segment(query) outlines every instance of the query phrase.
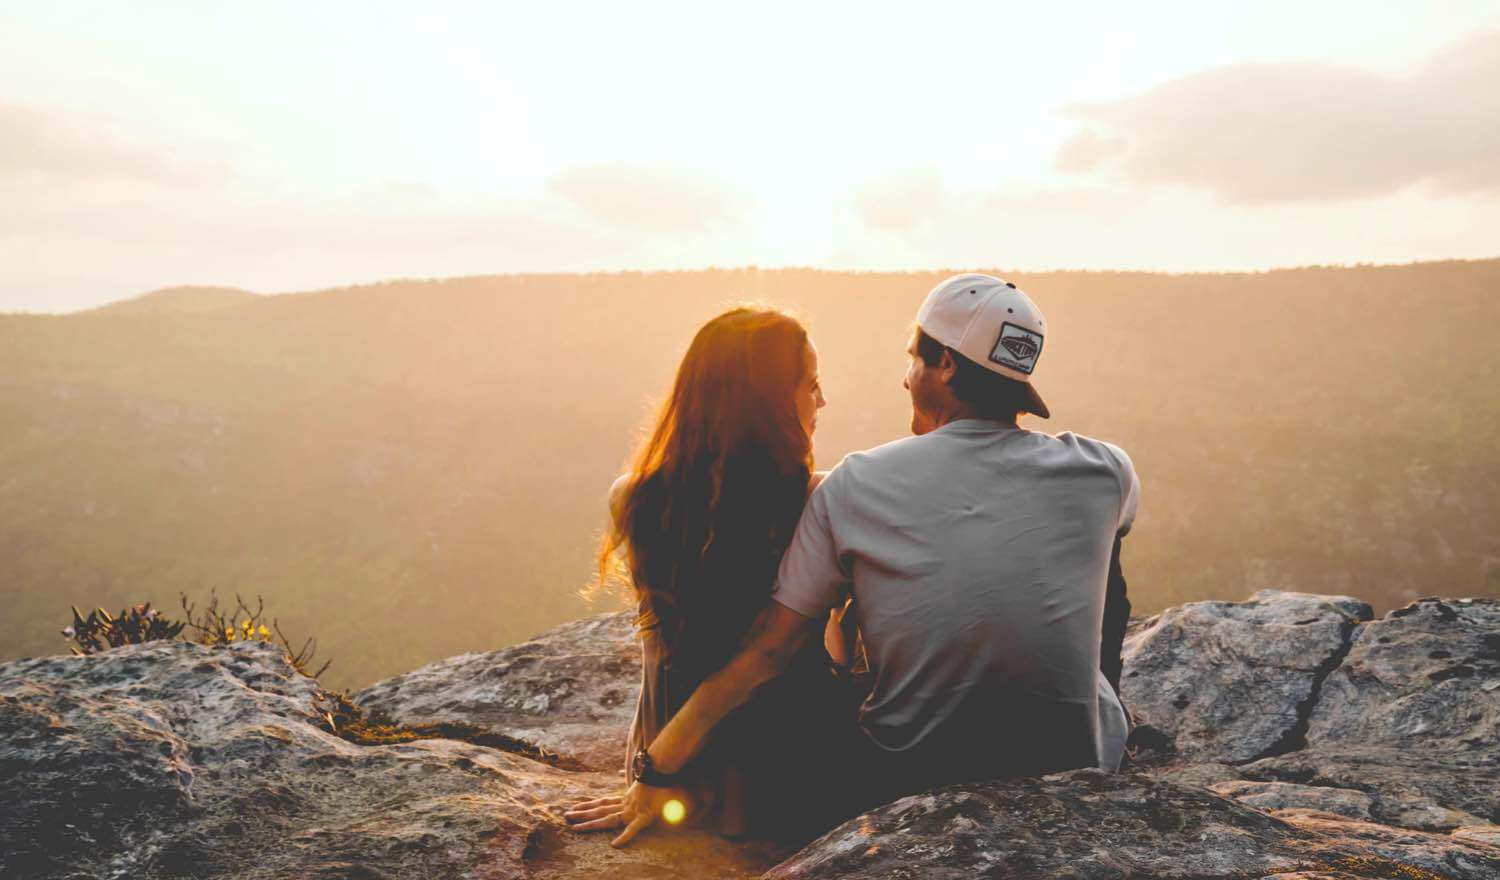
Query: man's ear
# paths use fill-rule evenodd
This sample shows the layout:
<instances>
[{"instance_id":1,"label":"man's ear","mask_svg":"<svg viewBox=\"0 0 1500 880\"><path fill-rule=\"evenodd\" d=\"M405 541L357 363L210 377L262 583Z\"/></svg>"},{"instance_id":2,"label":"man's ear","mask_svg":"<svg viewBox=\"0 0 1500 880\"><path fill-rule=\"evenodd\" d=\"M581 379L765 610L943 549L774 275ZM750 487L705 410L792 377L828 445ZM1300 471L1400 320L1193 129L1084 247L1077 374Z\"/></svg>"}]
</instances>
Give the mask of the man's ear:
<instances>
[{"instance_id":1,"label":"man's ear","mask_svg":"<svg viewBox=\"0 0 1500 880\"><path fill-rule=\"evenodd\" d=\"M939 362L936 366L940 376L945 384L950 384L957 371L957 365L951 350L945 347L943 351Z\"/></svg>"}]
</instances>

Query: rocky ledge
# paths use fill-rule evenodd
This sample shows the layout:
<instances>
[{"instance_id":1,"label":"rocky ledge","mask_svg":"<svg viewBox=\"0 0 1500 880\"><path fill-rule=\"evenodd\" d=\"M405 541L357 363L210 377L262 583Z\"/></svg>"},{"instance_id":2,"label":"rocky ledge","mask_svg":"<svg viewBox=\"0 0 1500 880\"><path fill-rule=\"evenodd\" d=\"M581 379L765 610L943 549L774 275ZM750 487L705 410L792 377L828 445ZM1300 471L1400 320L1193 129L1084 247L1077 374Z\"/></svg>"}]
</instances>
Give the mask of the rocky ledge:
<instances>
[{"instance_id":1,"label":"rocky ledge","mask_svg":"<svg viewBox=\"0 0 1500 880\"><path fill-rule=\"evenodd\" d=\"M1267 592L1244 602L1195 602L1134 623L1127 641L1123 690L1137 717L1129 772L1111 776L1092 771L954 786L898 800L840 826L794 852L770 843L733 843L691 829L654 833L626 851L610 850L606 836L571 834L559 820L562 805L617 790L624 732L640 674L627 616L609 615L576 622L504 651L456 657L380 683L353 697L376 720L482 732L463 741L435 738L371 745L341 729L349 710L266 644L208 648L176 641L121 648L90 657L55 657L0 664L0 876L6 877L635 878L675 877L876 878L1500 878L1500 601L1425 599L1373 621L1369 607L1351 598Z\"/></svg>"}]
</instances>

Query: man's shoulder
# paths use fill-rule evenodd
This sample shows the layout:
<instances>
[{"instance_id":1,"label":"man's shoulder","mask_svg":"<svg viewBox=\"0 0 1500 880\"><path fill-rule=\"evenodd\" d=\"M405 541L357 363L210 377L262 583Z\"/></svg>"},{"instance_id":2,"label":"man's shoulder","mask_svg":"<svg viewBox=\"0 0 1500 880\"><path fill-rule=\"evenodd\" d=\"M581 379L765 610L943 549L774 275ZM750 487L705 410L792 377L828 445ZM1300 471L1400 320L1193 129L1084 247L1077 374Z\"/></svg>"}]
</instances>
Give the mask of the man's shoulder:
<instances>
[{"instance_id":1,"label":"man's shoulder","mask_svg":"<svg viewBox=\"0 0 1500 880\"><path fill-rule=\"evenodd\" d=\"M1116 537L1128 533L1135 519L1142 484L1131 459L1122 447L1110 442L1066 432L1057 436L1058 440L1069 445L1080 458L1101 469L1106 469L1117 478L1121 495L1121 517Z\"/></svg>"},{"instance_id":2,"label":"man's shoulder","mask_svg":"<svg viewBox=\"0 0 1500 880\"><path fill-rule=\"evenodd\" d=\"M1132 460L1122 447L1111 442L1067 431L1051 434L1023 429L1018 436L1026 438L1023 442L1011 445L1012 453L1051 466L1085 463L1106 469L1124 478L1135 471ZM868 480L893 471L903 471L930 461L934 454L941 456L940 446L951 438L941 432L932 432L927 434L902 438L868 449L849 453L829 473L823 484L838 492L837 487Z\"/></svg>"},{"instance_id":3,"label":"man's shoulder","mask_svg":"<svg viewBox=\"0 0 1500 880\"><path fill-rule=\"evenodd\" d=\"M868 449L848 453L829 473L824 482L837 484L889 468L898 468L916 458L920 458L934 441L934 434L900 438Z\"/></svg>"},{"instance_id":4,"label":"man's shoulder","mask_svg":"<svg viewBox=\"0 0 1500 880\"><path fill-rule=\"evenodd\" d=\"M1067 431L1052 435L1042 435L1083 456L1107 461L1128 468L1131 464L1130 457L1121 446L1111 442Z\"/></svg>"},{"instance_id":5,"label":"man's shoulder","mask_svg":"<svg viewBox=\"0 0 1500 880\"><path fill-rule=\"evenodd\" d=\"M1139 480L1132 460L1122 447L1114 443L1070 432L1062 432L1055 435L1047 435L1073 464L1109 472L1118 480L1123 496L1127 498L1138 488Z\"/></svg>"}]
</instances>

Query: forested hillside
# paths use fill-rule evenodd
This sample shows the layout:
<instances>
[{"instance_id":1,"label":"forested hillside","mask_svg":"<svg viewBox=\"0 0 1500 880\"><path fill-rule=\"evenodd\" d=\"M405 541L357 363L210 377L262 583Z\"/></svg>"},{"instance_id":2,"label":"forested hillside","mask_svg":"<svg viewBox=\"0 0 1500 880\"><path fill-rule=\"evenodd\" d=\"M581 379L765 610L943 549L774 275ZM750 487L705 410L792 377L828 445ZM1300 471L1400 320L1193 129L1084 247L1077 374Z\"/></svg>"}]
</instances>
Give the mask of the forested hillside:
<instances>
[{"instance_id":1,"label":"forested hillside","mask_svg":"<svg viewBox=\"0 0 1500 880\"><path fill-rule=\"evenodd\" d=\"M816 436L819 465L906 433L908 400L901 387L906 339L919 300L944 273L889 274L758 270L473 277L260 297L218 289L172 291L136 304L64 316L0 315L0 580L7 599L0 620L0 659L62 651L68 605L175 604L178 591L260 594L289 635L318 635L333 685L359 685L458 652L498 647L591 610L577 592L588 583L607 490L697 325L732 301L763 300L795 308L810 320L829 401ZM1125 567L1137 611L1267 587L1355 594L1383 609L1425 594L1500 596L1500 391L1494 327L1500 326L1500 260L1213 275L1122 273L1008 274L1044 308L1052 330L1037 378L1055 415L1029 428L1078 431L1117 442L1131 452L1144 483L1141 517L1125 546Z\"/></svg>"}]
</instances>

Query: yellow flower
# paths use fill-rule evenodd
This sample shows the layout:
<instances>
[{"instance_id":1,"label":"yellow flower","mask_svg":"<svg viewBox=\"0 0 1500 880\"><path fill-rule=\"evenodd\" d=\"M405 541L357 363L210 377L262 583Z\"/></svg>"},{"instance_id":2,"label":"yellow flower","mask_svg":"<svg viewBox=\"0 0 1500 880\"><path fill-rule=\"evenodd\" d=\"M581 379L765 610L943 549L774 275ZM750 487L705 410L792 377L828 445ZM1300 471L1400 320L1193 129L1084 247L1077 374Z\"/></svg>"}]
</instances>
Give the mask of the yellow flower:
<instances>
[{"instance_id":1,"label":"yellow flower","mask_svg":"<svg viewBox=\"0 0 1500 880\"><path fill-rule=\"evenodd\" d=\"M242 623L242 628L244 631L247 638L250 636L253 631L253 624L251 620L247 619Z\"/></svg>"},{"instance_id":2,"label":"yellow flower","mask_svg":"<svg viewBox=\"0 0 1500 880\"><path fill-rule=\"evenodd\" d=\"M265 625L260 625L258 633L261 640L270 640L271 632Z\"/></svg>"},{"instance_id":3,"label":"yellow flower","mask_svg":"<svg viewBox=\"0 0 1500 880\"><path fill-rule=\"evenodd\" d=\"M231 642L235 640L235 632L233 628L226 628L225 633L225 640Z\"/></svg>"}]
</instances>

